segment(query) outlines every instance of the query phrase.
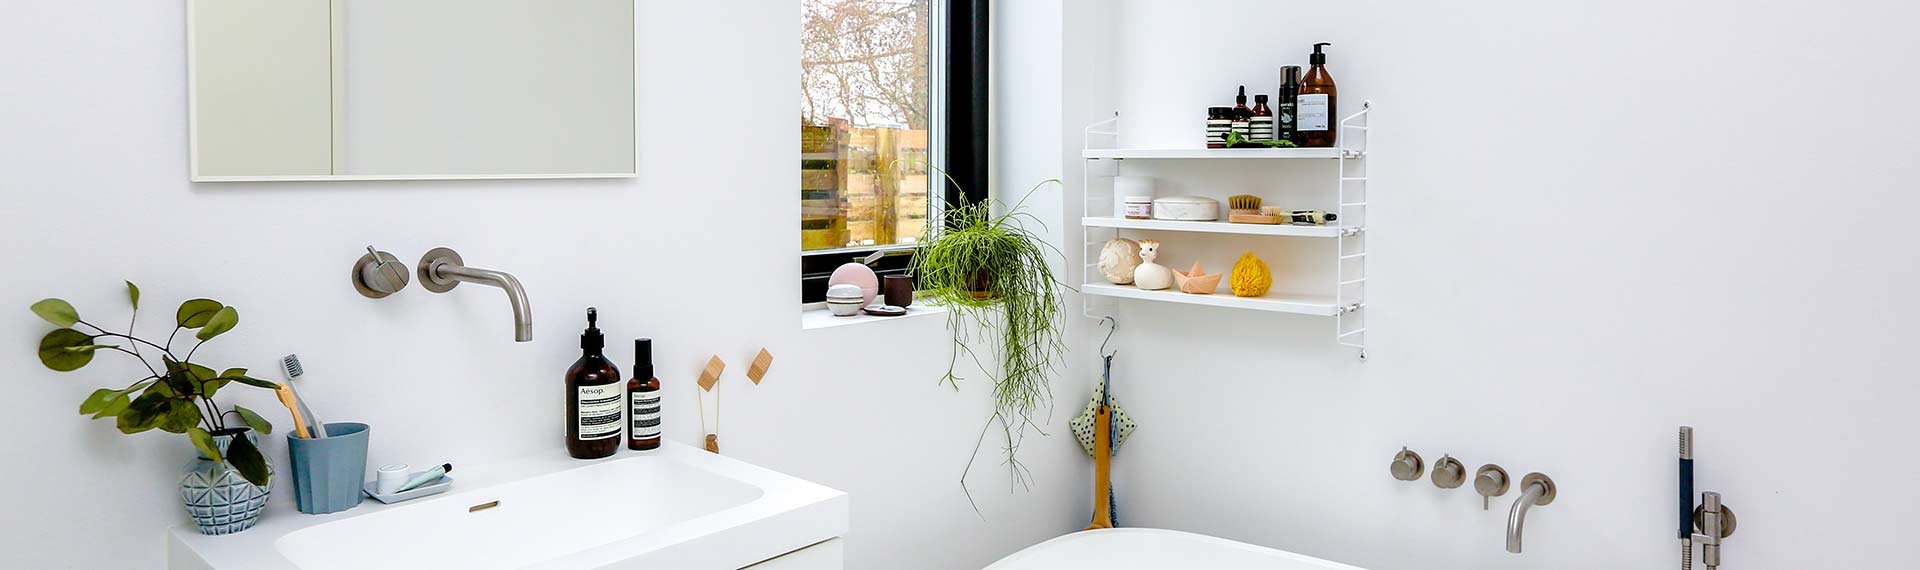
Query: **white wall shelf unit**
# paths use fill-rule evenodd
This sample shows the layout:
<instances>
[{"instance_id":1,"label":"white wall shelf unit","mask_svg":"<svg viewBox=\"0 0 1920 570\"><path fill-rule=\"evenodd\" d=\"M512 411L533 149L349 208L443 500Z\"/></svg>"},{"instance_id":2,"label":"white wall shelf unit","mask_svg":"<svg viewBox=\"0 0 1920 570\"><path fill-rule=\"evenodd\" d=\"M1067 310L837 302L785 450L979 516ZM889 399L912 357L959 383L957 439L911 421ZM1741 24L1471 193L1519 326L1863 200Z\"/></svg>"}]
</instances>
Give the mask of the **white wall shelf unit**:
<instances>
[{"instance_id":1,"label":"white wall shelf unit","mask_svg":"<svg viewBox=\"0 0 1920 570\"><path fill-rule=\"evenodd\" d=\"M1118 300L1127 299L1326 317L1333 321L1332 334L1337 345L1356 349L1361 359L1366 358L1366 209L1368 205L1366 167L1370 101L1361 103L1361 110L1340 120L1340 146L1333 148L1214 149L1118 148L1119 116L1096 123L1086 128L1083 186L1083 211L1087 216L1080 219L1083 238L1082 294L1086 296L1084 316L1095 319L1113 316ZM1112 179L1126 160L1247 160L1317 159L1338 161L1329 189L1336 198L1338 220L1326 226L1265 225L1186 221L1140 220L1092 215L1114 211L1112 192L1095 192L1090 189L1096 178ZM1262 297L1237 297L1224 290L1208 296L1171 291L1151 291L1103 282L1097 264L1101 247L1124 231L1230 234L1262 238L1305 238L1337 240L1334 253L1328 256L1333 281L1328 294L1295 294L1272 292ZM1261 167L1255 161L1249 168Z\"/></svg>"}]
</instances>

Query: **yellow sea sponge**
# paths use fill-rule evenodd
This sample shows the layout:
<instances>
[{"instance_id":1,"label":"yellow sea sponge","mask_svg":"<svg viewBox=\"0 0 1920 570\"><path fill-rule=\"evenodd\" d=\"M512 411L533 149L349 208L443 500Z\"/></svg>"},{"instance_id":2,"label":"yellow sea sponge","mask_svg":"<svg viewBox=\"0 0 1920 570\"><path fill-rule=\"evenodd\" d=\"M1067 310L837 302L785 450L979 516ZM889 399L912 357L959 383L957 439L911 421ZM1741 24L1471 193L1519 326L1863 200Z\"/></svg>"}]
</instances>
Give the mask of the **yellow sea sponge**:
<instances>
[{"instance_id":1,"label":"yellow sea sponge","mask_svg":"<svg viewBox=\"0 0 1920 570\"><path fill-rule=\"evenodd\" d=\"M1260 259L1251 252L1246 252L1238 260L1231 271L1230 284L1231 289L1236 296L1243 297L1259 297L1265 295L1269 290L1272 284L1272 278L1268 267L1264 261Z\"/></svg>"}]
</instances>

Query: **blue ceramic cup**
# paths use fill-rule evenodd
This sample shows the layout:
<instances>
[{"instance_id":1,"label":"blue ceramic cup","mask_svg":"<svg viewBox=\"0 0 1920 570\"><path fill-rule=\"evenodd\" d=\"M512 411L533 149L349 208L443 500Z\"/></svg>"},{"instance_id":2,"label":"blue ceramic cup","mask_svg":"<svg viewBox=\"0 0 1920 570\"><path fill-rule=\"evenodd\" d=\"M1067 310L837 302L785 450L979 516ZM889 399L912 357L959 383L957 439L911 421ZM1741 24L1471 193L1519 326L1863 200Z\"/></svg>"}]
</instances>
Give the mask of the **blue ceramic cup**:
<instances>
[{"instance_id":1,"label":"blue ceramic cup","mask_svg":"<svg viewBox=\"0 0 1920 570\"><path fill-rule=\"evenodd\" d=\"M343 511L354 507L360 502L362 488L365 480L368 449L369 427L362 423L326 423L327 438L301 439L291 433L287 434L298 512L310 514L323 514Z\"/></svg>"}]
</instances>

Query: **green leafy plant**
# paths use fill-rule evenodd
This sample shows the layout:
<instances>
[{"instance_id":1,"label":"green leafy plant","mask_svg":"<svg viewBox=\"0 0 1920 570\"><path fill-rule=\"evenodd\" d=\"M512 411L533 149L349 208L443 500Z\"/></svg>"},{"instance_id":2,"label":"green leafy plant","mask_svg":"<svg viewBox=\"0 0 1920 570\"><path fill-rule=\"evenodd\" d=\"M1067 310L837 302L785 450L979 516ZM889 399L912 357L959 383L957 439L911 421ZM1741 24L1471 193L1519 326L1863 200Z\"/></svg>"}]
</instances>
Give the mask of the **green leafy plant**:
<instances>
[{"instance_id":1,"label":"green leafy plant","mask_svg":"<svg viewBox=\"0 0 1920 570\"><path fill-rule=\"evenodd\" d=\"M1256 140L1245 137L1238 132L1229 132L1224 142L1228 148L1293 148L1299 146L1291 141L1282 139L1270 140Z\"/></svg>"},{"instance_id":2,"label":"green leafy plant","mask_svg":"<svg viewBox=\"0 0 1920 570\"><path fill-rule=\"evenodd\" d=\"M93 391L79 406L79 413L97 419L114 418L118 430L129 435L156 429L188 436L195 448L216 463L230 463L250 484L267 485L271 474L264 457L254 444L242 435L244 429L226 424L229 415L244 426L262 434L270 434L273 426L257 413L237 405L225 411L214 401L215 393L232 382L275 391L276 383L247 376L247 369L232 368L217 372L192 360L202 345L238 326L239 311L212 299L192 299L181 304L175 314L176 326L162 344L134 336L141 291L132 282L126 282L127 294L133 309L124 334L107 330L82 319L78 311L64 299L48 298L31 305L32 312L58 328L45 335L37 348L40 361L52 371L71 372L87 366L100 350L118 351L136 358L150 373L121 389L104 388ZM191 330L196 341L182 358L172 347L179 332ZM224 455L216 448L215 435L234 435ZM157 351L160 367L149 360L146 350ZM83 332L76 325L94 332Z\"/></svg>"},{"instance_id":3,"label":"green leafy plant","mask_svg":"<svg viewBox=\"0 0 1920 570\"><path fill-rule=\"evenodd\" d=\"M948 309L948 327L955 337L949 367L941 381L957 388L961 379L954 368L964 354L992 377L995 406L976 443L975 456L989 429L997 425L1005 439L1006 463L1018 484L1025 485L1029 475L1016 456L1022 440L1029 431L1044 434L1034 414L1052 405L1049 378L1065 355L1059 290L1064 287L1048 266L1048 252L1061 253L1026 227L1030 224L1044 229L1046 224L1024 210L1025 201L1045 185L1062 183L1051 179L1032 188L1020 202L996 214L990 201L956 204L945 209L937 223L929 223L910 267L923 297ZM984 355L971 347L975 330L984 332L988 352ZM962 488L972 465L971 459L961 477Z\"/></svg>"}]
</instances>

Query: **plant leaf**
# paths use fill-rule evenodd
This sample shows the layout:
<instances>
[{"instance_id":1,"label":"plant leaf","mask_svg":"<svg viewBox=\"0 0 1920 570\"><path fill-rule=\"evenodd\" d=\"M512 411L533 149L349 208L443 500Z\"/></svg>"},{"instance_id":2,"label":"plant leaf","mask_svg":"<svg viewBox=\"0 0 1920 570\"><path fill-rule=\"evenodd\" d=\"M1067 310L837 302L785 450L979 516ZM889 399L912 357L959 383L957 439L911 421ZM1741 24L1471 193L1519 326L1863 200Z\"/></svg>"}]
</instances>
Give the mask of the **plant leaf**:
<instances>
[{"instance_id":1,"label":"plant leaf","mask_svg":"<svg viewBox=\"0 0 1920 570\"><path fill-rule=\"evenodd\" d=\"M248 370L244 368L231 368L221 372L218 376L218 378L229 379L233 379L244 376Z\"/></svg>"},{"instance_id":2,"label":"plant leaf","mask_svg":"<svg viewBox=\"0 0 1920 570\"><path fill-rule=\"evenodd\" d=\"M80 415L89 415L94 414L104 409L112 400L120 395L119 391L105 388L94 391L80 406L78 412Z\"/></svg>"},{"instance_id":3,"label":"plant leaf","mask_svg":"<svg viewBox=\"0 0 1920 570\"><path fill-rule=\"evenodd\" d=\"M221 376L208 367L197 364L187 363L185 365L187 370L195 380L206 381Z\"/></svg>"},{"instance_id":4,"label":"plant leaf","mask_svg":"<svg viewBox=\"0 0 1920 570\"><path fill-rule=\"evenodd\" d=\"M237 326L239 317L236 309L232 307L223 307L213 314L196 335L199 340L204 341L209 340L232 329Z\"/></svg>"},{"instance_id":5,"label":"plant leaf","mask_svg":"<svg viewBox=\"0 0 1920 570\"><path fill-rule=\"evenodd\" d=\"M137 311L139 305L140 295L140 291L138 287L130 281L126 281L125 283L128 289L129 298L133 309Z\"/></svg>"},{"instance_id":6,"label":"plant leaf","mask_svg":"<svg viewBox=\"0 0 1920 570\"><path fill-rule=\"evenodd\" d=\"M266 486L270 481L271 473L263 456L250 440L242 435L234 437L228 448L227 460L249 482L258 486Z\"/></svg>"},{"instance_id":7,"label":"plant leaf","mask_svg":"<svg viewBox=\"0 0 1920 570\"><path fill-rule=\"evenodd\" d=\"M67 301L56 298L48 298L35 303L30 308L34 313L50 323L60 327L70 327L79 322L79 316L76 309Z\"/></svg>"},{"instance_id":8,"label":"plant leaf","mask_svg":"<svg viewBox=\"0 0 1920 570\"><path fill-rule=\"evenodd\" d=\"M200 423L201 418L200 409L187 399L183 398L166 400L166 411L159 419L159 429L173 433L186 433Z\"/></svg>"},{"instance_id":9,"label":"plant leaf","mask_svg":"<svg viewBox=\"0 0 1920 570\"><path fill-rule=\"evenodd\" d=\"M129 408L132 400L124 393L117 393L114 399L107 403L104 408L93 415L92 419L99 419L107 417L115 417Z\"/></svg>"},{"instance_id":10,"label":"plant leaf","mask_svg":"<svg viewBox=\"0 0 1920 570\"><path fill-rule=\"evenodd\" d=\"M271 435L273 427L269 421L251 410L240 406L236 405L232 407L239 417L246 426L263 435Z\"/></svg>"},{"instance_id":11,"label":"plant leaf","mask_svg":"<svg viewBox=\"0 0 1920 570\"><path fill-rule=\"evenodd\" d=\"M127 434L137 434L157 427L160 416L167 411L171 399L150 388L138 398L134 399L127 408L117 416L116 424L119 430ZM154 388L165 388L165 383L154 384Z\"/></svg>"},{"instance_id":12,"label":"plant leaf","mask_svg":"<svg viewBox=\"0 0 1920 570\"><path fill-rule=\"evenodd\" d=\"M209 320L224 306L217 301L209 299L192 299L182 303L176 313L176 325L187 328L199 328L206 325Z\"/></svg>"},{"instance_id":13,"label":"plant leaf","mask_svg":"<svg viewBox=\"0 0 1920 570\"><path fill-rule=\"evenodd\" d=\"M62 328L49 332L41 341L38 352L41 362L50 369L63 372L76 370L85 366L94 358L93 350L67 350L73 347L93 345L91 336L72 329Z\"/></svg>"},{"instance_id":14,"label":"plant leaf","mask_svg":"<svg viewBox=\"0 0 1920 570\"><path fill-rule=\"evenodd\" d=\"M193 444L201 454L215 462L223 461L211 434L203 429L195 427L188 430L187 432Z\"/></svg>"},{"instance_id":15,"label":"plant leaf","mask_svg":"<svg viewBox=\"0 0 1920 570\"><path fill-rule=\"evenodd\" d=\"M279 384L269 381L244 376L231 379L251 386L271 390L278 390Z\"/></svg>"}]
</instances>

